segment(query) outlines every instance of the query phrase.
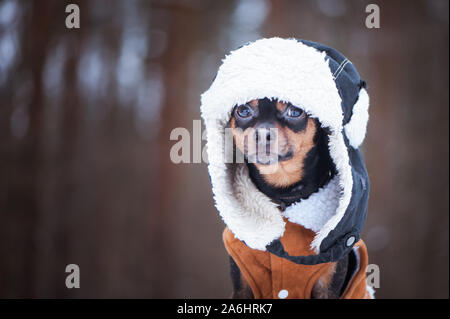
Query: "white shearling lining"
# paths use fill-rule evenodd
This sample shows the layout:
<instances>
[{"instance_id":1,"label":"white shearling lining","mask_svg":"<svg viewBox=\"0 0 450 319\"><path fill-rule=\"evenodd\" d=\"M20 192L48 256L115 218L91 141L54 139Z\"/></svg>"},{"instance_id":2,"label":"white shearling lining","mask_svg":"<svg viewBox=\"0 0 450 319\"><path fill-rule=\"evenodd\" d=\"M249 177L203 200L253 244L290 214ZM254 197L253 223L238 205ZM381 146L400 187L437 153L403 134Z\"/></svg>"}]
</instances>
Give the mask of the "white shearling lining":
<instances>
[{"instance_id":1,"label":"white shearling lining","mask_svg":"<svg viewBox=\"0 0 450 319\"><path fill-rule=\"evenodd\" d=\"M369 116L368 112L369 106L369 97L366 90L363 87L360 91L358 100L353 107L353 113L351 118L349 122L344 127L346 135L348 139L351 146L356 149L361 145L364 139L366 134L366 130Z\"/></svg>"},{"instance_id":2,"label":"white shearling lining","mask_svg":"<svg viewBox=\"0 0 450 319\"><path fill-rule=\"evenodd\" d=\"M337 177L334 177L331 181L317 192L313 194L307 199L288 206L284 212L284 216L291 222L296 223L316 232L319 232L330 218L334 215L339 204L340 190L339 182Z\"/></svg>"},{"instance_id":3,"label":"white shearling lining","mask_svg":"<svg viewBox=\"0 0 450 319\"><path fill-rule=\"evenodd\" d=\"M201 97L201 113L205 123L207 134L207 149L209 164L209 169L216 206L225 223L237 238L245 242L248 247L265 251L266 246L283 235L285 225L282 214L271 200L257 189L249 177L246 164L225 164L224 129L229 122L232 109L236 105L245 103L253 99L268 98L276 98L283 101L287 101L302 108L312 117L319 119L323 127L329 128L329 151L337 170L333 190L335 195L335 209L327 212L326 218L320 221L320 227L315 227L316 235L311 245L312 249L318 253L322 241L337 225L344 215L350 201L353 183L348 153L343 136L341 100L324 52L319 51L293 39L270 38L258 40L233 52L225 58L211 87ZM355 125L351 125L349 130L353 130ZM309 205L314 206L312 200Z\"/></svg>"}]
</instances>

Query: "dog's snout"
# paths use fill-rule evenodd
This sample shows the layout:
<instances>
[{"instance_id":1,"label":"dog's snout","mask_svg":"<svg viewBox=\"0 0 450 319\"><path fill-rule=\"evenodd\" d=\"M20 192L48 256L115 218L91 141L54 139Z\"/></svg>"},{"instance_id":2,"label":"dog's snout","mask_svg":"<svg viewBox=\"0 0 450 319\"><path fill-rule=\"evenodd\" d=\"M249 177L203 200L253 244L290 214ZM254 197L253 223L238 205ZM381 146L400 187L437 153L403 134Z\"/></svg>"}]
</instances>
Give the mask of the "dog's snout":
<instances>
[{"instance_id":1,"label":"dog's snout","mask_svg":"<svg viewBox=\"0 0 450 319\"><path fill-rule=\"evenodd\" d=\"M277 134L277 129L271 125L264 124L262 125L258 125L255 130L255 141L258 143L268 143L268 144L276 140Z\"/></svg>"},{"instance_id":2,"label":"dog's snout","mask_svg":"<svg viewBox=\"0 0 450 319\"><path fill-rule=\"evenodd\" d=\"M264 143L264 141L268 143L270 143L271 139L273 142L274 138L274 134L271 133L270 130L264 129L258 129L255 133L255 138L256 142L259 142Z\"/></svg>"}]
</instances>

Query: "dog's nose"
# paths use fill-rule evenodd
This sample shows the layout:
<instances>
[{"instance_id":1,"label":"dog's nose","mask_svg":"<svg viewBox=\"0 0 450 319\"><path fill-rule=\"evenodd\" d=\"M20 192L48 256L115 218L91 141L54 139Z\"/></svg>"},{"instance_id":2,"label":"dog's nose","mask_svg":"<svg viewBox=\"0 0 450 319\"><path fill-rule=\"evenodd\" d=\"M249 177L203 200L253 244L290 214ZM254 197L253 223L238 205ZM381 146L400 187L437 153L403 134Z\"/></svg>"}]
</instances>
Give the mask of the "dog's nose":
<instances>
[{"instance_id":1,"label":"dog's nose","mask_svg":"<svg viewBox=\"0 0 450 319\"><path fill-rule=\"evenodd\" d=\"M263 142L269 143L273 142L276 138L276 133L277 129L271 125L265 124L261 124L256 127L255 134L255 141L258 143L265 143Z\"/></svg>"}]
</instances>

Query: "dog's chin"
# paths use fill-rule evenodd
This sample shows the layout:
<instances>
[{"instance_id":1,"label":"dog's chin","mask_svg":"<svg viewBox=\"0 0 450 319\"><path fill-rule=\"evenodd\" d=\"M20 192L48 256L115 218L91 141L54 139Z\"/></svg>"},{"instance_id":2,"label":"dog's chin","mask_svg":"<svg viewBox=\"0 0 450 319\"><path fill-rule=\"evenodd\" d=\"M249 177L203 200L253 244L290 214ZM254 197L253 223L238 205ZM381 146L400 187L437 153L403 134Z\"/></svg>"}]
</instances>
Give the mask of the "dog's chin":
<instances>
[{"instance_id":1,"label":"dog's chin","mask_svg":"<svg viewBox=\"0 0 450 319\"><path fill-rule=\"evenodd\" d=\"M284 154L270 154L270 155L254 153L247 156L246 157L247 161L250 163L262 165L267 165L267 166L290 160L293 156L294 155L292 151L289 151Z\"/></svg>"}]
</instances>

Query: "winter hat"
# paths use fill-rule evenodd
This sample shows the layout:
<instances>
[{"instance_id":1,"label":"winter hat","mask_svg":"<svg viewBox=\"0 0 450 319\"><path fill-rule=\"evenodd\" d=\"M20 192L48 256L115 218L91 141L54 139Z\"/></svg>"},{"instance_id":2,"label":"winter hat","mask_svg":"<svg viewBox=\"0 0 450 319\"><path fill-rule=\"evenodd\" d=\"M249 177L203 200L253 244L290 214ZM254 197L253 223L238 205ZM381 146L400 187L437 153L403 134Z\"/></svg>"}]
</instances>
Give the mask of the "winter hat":
<instances>
[{"instance_id":1,"label":"winter hat","mask_svg":"<svg viewBox=\"0 0 450 319\"><path fill-rule=\"evenodd\" d=\"M365 221L369 189L369 181L362 157L358 149L365 136L368 117L369 98L365 86L353 64L335 49L309 41L293 39L270 38L258 40L231 52L224 60L212 85L201 97L201 114L206 126L207 140L208 167L216 206L225 223L235 236L251 248L270 252L300 264L314 264L339 260L348 253L359 239L361 230ZM269 198L257 189L250 179L246 163L226 163L232 149L225 147L225 129L229 123L234 106L246 103L251 100L264 98L277 99L301 107L311 118L317 118L329 134L329 152L338 174L326 185L307 199L287 207L286 212L281 212ZM284 218L313 230L316 235L310 246L318 254L306 256L289 256L278 239L284 234L285 226Z\"/></svg>"}]
</instances>

